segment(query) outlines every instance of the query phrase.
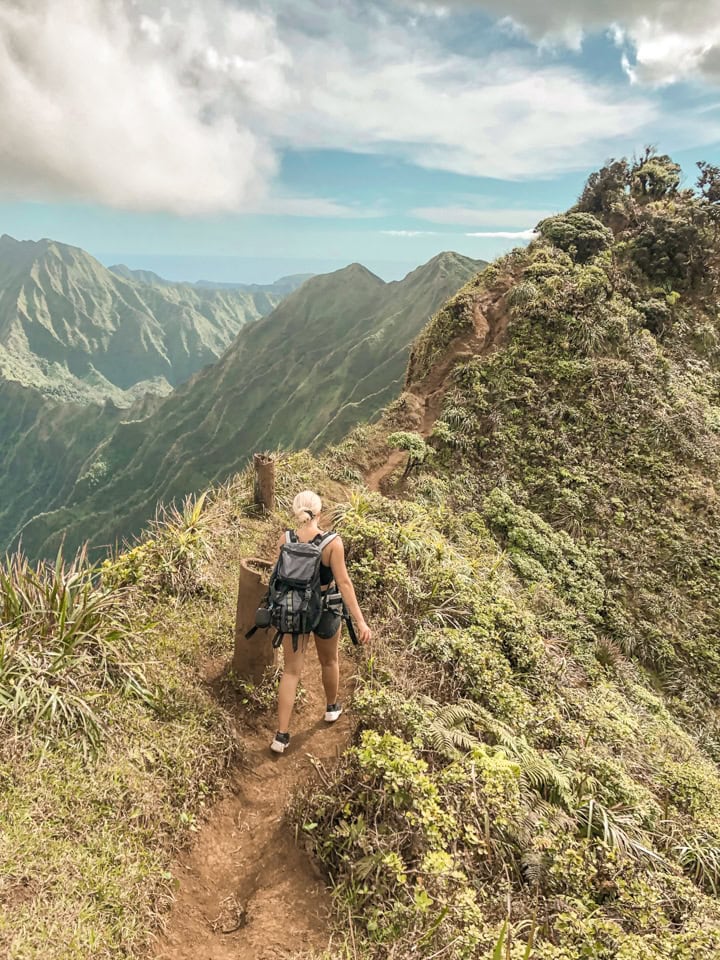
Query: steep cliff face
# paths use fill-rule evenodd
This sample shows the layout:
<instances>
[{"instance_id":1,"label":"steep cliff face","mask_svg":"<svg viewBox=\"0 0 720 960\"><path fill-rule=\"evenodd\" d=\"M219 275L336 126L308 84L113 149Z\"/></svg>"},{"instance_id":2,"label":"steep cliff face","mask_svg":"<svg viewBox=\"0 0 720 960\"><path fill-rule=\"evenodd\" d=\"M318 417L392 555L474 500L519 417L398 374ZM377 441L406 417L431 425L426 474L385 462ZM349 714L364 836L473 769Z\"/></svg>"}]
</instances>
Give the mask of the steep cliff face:
<instances>
[{"instance_id":1,"label":"steep cliff face","mask_svg":"<svg viewBox=\"0 0 720 960\"><path fill-rule=\"evenodd\" d=\"M348 428L376 414L400 389L411 342L434 311L484 264L455 254L442 254L397 283L386 283L358 264L307 281L267 318L244 328L220 361L177 389L171 396L151 404L151 414L133 407L123 417L110 418L112 425L86 463L78 458L76 472L63 477L63 501L54 495L46 506L44 489L31 480L23 495L27 502L34 500L37 518L30 523L32 510L13 525L12 490L0 541L8 542L22 530L25 547L32 554L53 551L62 537L72 546L89 538L97 544L108 544L138 529L154 512L157 500L168 500L226 477L243 466L252 451L261 447L318 445L341 437ZM22 442L35 449L35 436L43 436L42 414ZM20 435L6 427L0 443L14 448ZM108 424L107 412L93 411L99 423ZM43 458L42 444L35 456Z\"/></svg>"},{"instance_id":2,"label":"steep cliff face","mask_svg":"<svg viewBox=\"0 0 720 960\"><path fill-rule=\"evenodd\" d=\"M126 406L145 391L163 394L221 355L244 324L269 313L282 299L286 292L267 290L206 289L189 285L146 283L135 277L115 275L81 249L48 240L19 242L6 235L0 237L0 377L34 387L50 398L83 402L101 402L106 398Z\"/></svg>"}]
</instances>

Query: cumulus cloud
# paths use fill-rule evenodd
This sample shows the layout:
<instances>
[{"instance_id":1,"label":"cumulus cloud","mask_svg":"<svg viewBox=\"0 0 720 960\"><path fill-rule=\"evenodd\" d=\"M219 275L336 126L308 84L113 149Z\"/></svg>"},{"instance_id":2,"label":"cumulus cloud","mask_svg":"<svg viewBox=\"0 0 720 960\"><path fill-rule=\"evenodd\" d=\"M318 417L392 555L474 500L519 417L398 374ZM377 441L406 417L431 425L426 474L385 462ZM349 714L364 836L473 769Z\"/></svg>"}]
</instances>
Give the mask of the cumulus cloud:
<instances>
[{"instance_id":1,"label":"cumulus cloud","mask_svg":"<svg viewBox=\"0 0 720 960\"><path fill-rule=\"evenodd\" d=\"M506 179L548 175L592 165L601 157L641 141L659 111L651 99L591 80L565 65L544 64L517 51L499 51L479 60L444 49L424 18L389 0L348 0L330 5L324 0L246 0L244 7L231 0L79 0L0 0L0 180L5 190L27 198L68 197L132 209L180 212L282 210L271 188L284 149L331 149L390 155L427 168ZM321 210L321 216L353 216L353 210L331 199L295 198L287 212ZM522 0L508 0L519 18Z\"/></svg>"},{"instance_id":2,"label":"cumulus cloud","mask_svg":"<svg viewBox=\"0 0 720 960\"><path fill-rule=\"evenodd\" d=\"M167 209L186 212L237 208L256 195L277 165L267 140L236 119L245 110L256 110L286 95L280 78L287 53L278 43L271 19L215 0L205 0L202 15L189 5L95 0L7 0L0 7L0 173L5 188L37 198L61 195L135 209Z\"/></svg>"},{"instance_id":3,"label":"cumulus cloud","mask_svg":"<svg viewBox=\"0 0 720 960\"><path fill-rule=\"evenodd\" d=\"M611 28L618 44L623 48L623 64L632 80L659 85L699 75L712 81L720 81L720 0L603 0L554 0L545 4L532 0L439 0L433 5L425 1L416 7L420 11L431 5L446 14L448 9L469 8L481 9L499 18L506 18L526 31L531 38L540 42L559 42L577 50L588 32Z\"/></svg>"}]
</instances>

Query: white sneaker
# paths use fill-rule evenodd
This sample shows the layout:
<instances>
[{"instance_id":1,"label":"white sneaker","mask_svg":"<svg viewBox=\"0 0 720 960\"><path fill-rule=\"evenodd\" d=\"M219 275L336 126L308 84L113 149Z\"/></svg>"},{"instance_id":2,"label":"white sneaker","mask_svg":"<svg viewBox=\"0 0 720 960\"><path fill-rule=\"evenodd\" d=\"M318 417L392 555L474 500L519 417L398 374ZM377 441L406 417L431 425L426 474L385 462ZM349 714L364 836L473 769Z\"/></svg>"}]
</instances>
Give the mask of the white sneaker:
<instances>
[{"instance_id":1,"label":"white sneaker","mask_svg":"<svg viewBox=\"0 0 720 960\"><path fill-rule=\"evenodd\" d=\"M343 706L338 702L327 705L324 717L325 721L329 723L336 722L343 712Z\"/></svg>"},{"instance_id":2,"label":"white sneaker","mask_svg":"<svg viewBox=\"0 0 720 960\"><path fill-rule=\"evenodd\" d=\"M281 754L289 747L290 737L289 733L284 733L277 732L269 748L274 752Z\"/></svg>"}]
</instances>

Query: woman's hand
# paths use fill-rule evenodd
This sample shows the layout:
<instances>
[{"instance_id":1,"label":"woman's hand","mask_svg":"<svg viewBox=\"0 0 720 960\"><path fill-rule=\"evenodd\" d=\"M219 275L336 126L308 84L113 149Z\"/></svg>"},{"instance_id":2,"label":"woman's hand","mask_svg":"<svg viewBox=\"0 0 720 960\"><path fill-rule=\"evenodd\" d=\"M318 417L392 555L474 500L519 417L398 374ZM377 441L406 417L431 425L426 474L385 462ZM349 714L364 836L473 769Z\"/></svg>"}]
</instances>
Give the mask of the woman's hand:
<instances>
[{"instance_id":1,"label":"woman's hand","mask_svg":"<svg viewBox=\"0 0 720 960\"><path fill-rule=\"evenodd\" d=\"M367 623L364 620L358 623L358 639L360 644L365 645L371 642L372 636L372 632Z\"/></svg>"}]
</instances>

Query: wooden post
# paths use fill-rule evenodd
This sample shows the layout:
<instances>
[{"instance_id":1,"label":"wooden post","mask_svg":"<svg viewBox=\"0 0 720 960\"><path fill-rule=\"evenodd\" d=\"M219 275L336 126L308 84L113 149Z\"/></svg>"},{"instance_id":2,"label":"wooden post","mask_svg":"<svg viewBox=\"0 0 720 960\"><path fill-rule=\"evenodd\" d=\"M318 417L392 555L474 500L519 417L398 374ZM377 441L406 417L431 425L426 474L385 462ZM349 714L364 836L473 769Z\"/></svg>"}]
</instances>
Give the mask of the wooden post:
<instances>
[{"instance_id":1,"label":"wooden post","mask_svg":"<svg viewBox=\"0 0 720 960\"><path fill-rule=\"evenodd\" d=\"M265 513L273 511L275 506L275 458L269 454L256 453L253 457L253 462L255 474L254 483L254 499L256 507Z\"/></svg>"},{"instance_id":2,"label":"wooden post","mask_svg":"<svg viewBox=\"0 0 720 960\"><path fill-rule=\"evenodd\" d=\"M241 679L259 683L268 667L276 666L277 653L272 647L272 640L275 634L274 628L260 629L248 640L245 635L255 623L255 613L267 590L269 577L273 564L266 560L251 558L241 561L239 578L235 632L235 644L233 662L233 672Z\"/></svg>"}]
</instances>

